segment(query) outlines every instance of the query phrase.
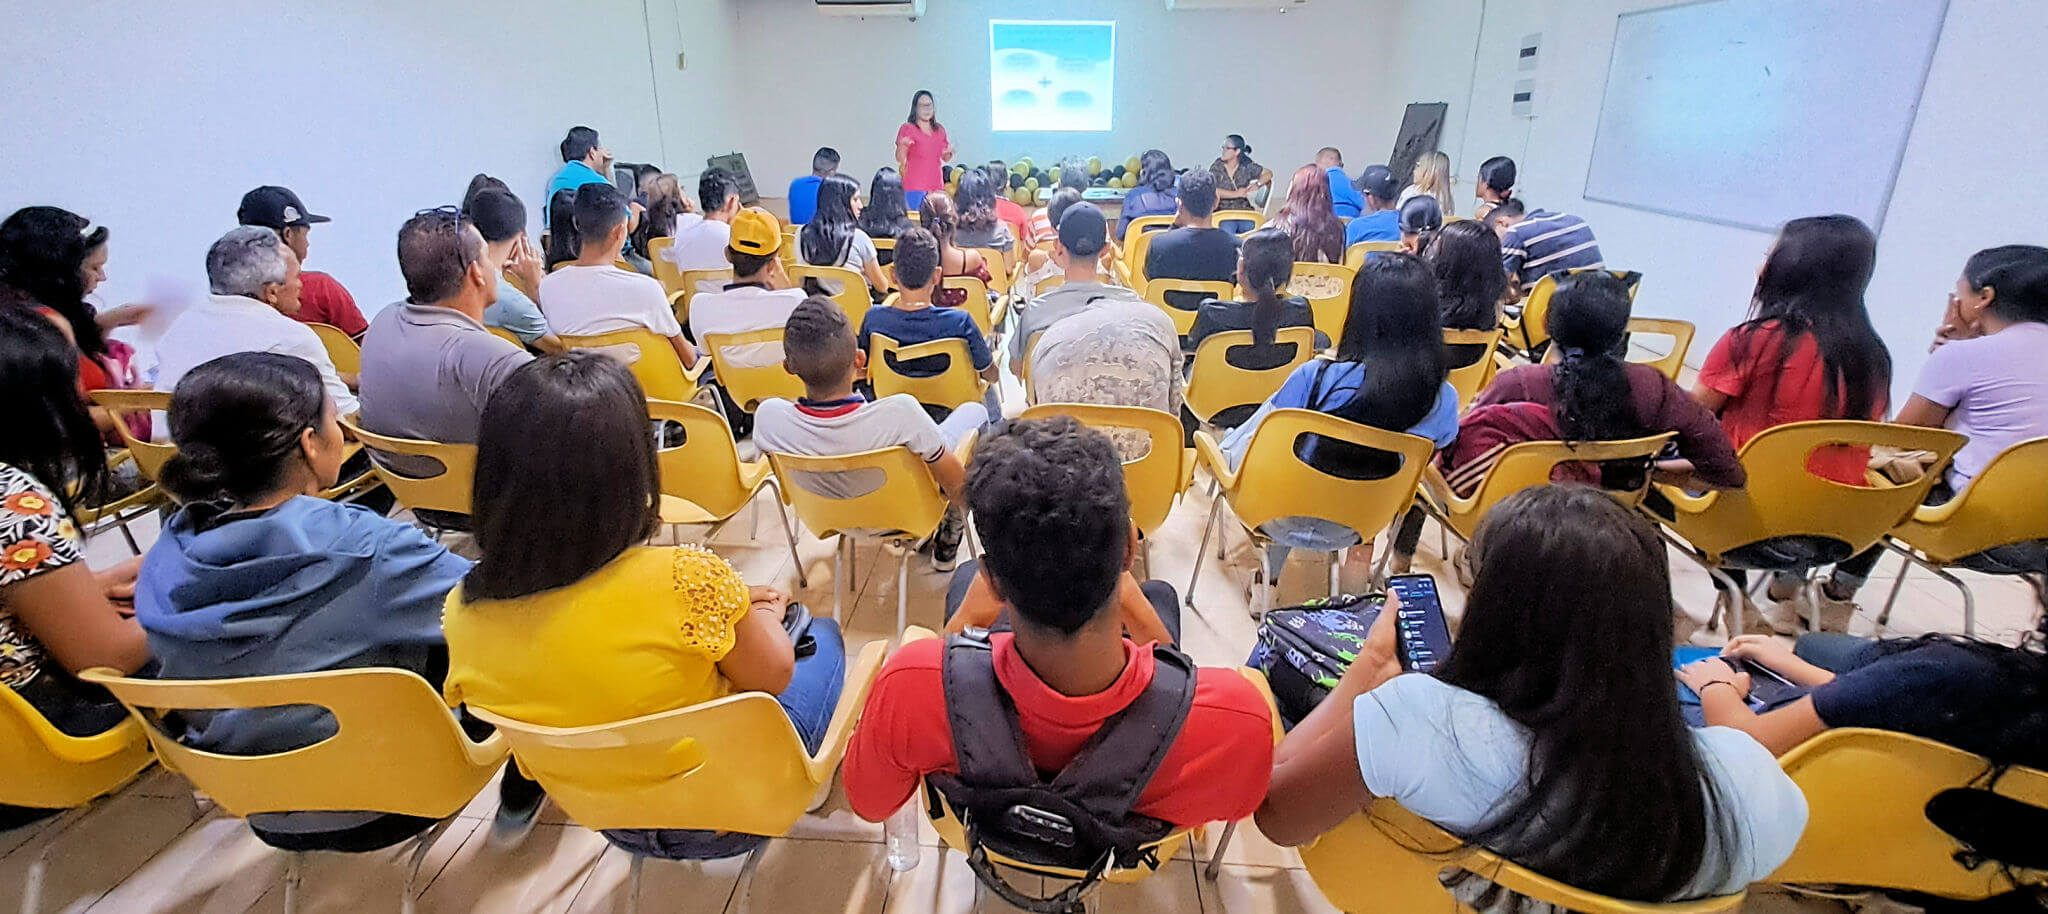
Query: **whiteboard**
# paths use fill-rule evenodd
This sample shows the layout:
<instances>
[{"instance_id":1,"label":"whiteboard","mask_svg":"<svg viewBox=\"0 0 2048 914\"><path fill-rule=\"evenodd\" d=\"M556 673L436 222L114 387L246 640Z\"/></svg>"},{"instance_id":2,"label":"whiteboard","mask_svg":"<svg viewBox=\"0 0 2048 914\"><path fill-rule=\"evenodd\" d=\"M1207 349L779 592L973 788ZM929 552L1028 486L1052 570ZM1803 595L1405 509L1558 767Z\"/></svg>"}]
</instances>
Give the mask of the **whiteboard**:
<instances>
[{"instance_id":1,"label":"whiteboard","mask_svg":"<svg viewBox=\"0 0 2048 914\"><path fill-rule=\"evenodd\" d=\"M1590 199L1692 219L1770 231L1792 218L1833 213L1853 214L1877 229L1882 223L1946 11L1947 0L1713 0L1620 15L1584 193Z\"/></svg>"}]
</instances>

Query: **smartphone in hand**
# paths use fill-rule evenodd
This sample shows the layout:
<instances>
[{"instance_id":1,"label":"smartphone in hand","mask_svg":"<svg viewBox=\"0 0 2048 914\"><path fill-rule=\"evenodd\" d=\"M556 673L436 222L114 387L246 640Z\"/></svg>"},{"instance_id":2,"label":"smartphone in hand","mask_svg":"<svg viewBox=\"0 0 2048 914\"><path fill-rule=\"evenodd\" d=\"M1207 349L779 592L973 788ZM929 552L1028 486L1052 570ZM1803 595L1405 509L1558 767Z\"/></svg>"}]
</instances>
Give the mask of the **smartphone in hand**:
<instances>
[{"instance_id":1,"label":"smartphone in hand","mask_svg":"<svg viewBox=\"0 0 2048 914\"><path fill-rule=\"evenodd\" d=\"M1451 638L1434 577L1426 574L1393 575L1388 581L1388 590L1398 598L1395 638L1402 667L1407 672L1431 672L1450 654Z\"/></svg>"}]
</instances>

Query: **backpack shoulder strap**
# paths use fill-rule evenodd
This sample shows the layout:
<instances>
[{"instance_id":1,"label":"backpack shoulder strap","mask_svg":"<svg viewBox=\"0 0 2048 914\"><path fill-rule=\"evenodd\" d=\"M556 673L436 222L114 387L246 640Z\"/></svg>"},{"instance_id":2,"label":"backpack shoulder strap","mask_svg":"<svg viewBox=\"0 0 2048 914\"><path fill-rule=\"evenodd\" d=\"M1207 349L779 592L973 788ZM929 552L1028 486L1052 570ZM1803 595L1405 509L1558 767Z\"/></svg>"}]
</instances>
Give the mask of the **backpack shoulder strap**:
<instances>
[{"instance_id":1,"label":"backpack shoulder strap","mask_svg":"<svg viewBox=\"0 0 2048 914\"><path fill-rule=\"evenodd\" d=\"M1168 645L1154 645L1155 672L1149 685L1130 705L1106 722L1053 781L1053 790L1107 822L1119 822L1129 815L1180 733L1191 708L1195 689L1195 665L1189 657Z\"/></svg>"},{"instance_id":2,"label":"backpack shoulder strap","mask_svg":"<svg viewBox=\"0 0 2048 914\"><path fill-rule=\"evenodd\" d=\"M980 787L1023 787L1043 783L1031 762L1012 701L1002 689L994 670L992 649L986 631L972 630L949 637L942 662L943 695L962 782Z\"/></svg>"}]
</instances>

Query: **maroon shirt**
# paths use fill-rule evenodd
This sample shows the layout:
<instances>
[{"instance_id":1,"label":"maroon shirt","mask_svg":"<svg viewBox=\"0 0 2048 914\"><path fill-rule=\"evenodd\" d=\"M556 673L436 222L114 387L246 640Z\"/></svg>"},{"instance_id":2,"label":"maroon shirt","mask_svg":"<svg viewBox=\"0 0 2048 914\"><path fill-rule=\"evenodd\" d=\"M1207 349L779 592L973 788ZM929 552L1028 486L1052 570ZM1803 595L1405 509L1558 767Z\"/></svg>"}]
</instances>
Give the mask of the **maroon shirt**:
<instances>
[{"instance_id":1,"label":"maroon shirt","mask_svg":"<svg viewBox=\"0 0 2048 914\"><path fill-rule=\"evenodd\" d=\"M323 323L335 326L352 338L360 338L368 325L349 292L337 281L327 274L316 271L302 271L301 310L292 317L303 323Z\"/></svg>"},{"instance_id":2,"label":"maroon shirt","mask_svg":"<svg viewBox=\"0 0 2048 914\"><path fill-rule=\"evenodd\" d=\"M1634 416L1644 435L1677 431L1676 446L1680 456L1692 462L1698 479L1717 487L1738 488L1746 484L1746 470L1738 461L1733 444L1715 416L1651 365L1629 363L1625 369ZM1495 404L1522 402L1537 403L1558 410L1550 365L1527 365L1504 372L1476 399L1473 409Z\"/></svg>"}]
</instances>

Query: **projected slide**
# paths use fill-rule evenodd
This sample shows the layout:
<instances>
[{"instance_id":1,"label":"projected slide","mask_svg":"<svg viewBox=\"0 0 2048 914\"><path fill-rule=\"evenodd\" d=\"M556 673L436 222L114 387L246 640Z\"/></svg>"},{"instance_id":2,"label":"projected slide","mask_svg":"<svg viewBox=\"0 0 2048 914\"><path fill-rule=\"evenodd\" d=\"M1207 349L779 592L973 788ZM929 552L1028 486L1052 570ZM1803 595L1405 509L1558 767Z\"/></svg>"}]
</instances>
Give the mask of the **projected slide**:
<instances>
[{"instance_id":1,"label":"projected slide","mask_svg":"<svg viewBox=\"0 0 2048 914\"><path fill-rule=\"evenodd\" d=\"M990 21L991 123L993 131L1109 131L1112 125L1115 37L1115 22L1037 21L994 20Z\"/></svg>"}]
</instances>

